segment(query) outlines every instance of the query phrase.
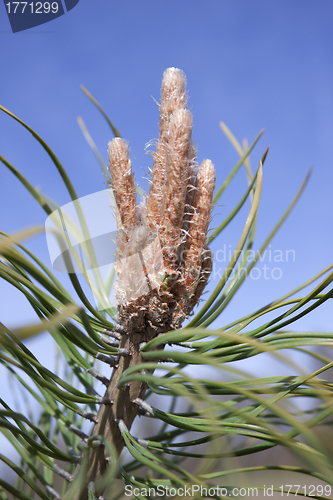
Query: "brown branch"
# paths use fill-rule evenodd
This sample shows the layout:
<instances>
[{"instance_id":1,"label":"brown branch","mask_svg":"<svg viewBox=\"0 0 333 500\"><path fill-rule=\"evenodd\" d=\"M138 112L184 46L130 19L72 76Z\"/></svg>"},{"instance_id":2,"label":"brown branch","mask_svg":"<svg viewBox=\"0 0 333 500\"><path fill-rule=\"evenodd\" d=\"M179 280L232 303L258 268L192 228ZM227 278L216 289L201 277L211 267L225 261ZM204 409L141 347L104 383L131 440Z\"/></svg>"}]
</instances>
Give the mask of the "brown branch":
<instances>
[{"instance_id":1,"label":"brown branch","mask_svg":"<svg viewBox=\"0 0 333 500\"><path fill-rule=\"evenodd\" d=\"M98 413L98 421L91 432L91 436L102 436L111 446L114 450L117 457L119 457L124 446L124 442L117 424L117 420L123 420L129 430L138 412L138 407L133 401L137 398L143 398L148 385L141 381L133 381L119 390L118 385L121 376L126 369L141 364L145 361L140 352L140 343L150 341L152 337L149 333L145 335L141 333L135 334L124 335L119 346L128 350L130 355L120 357L118 366L114 368L113 374L104 396L112 401L112 404L102 404ZM71 498L74 500L88 500L88 486L91 482L96 483L100 479L107 469L109 457L105 448L102 444L98 447L89 449L87 456L88 465L84 483L78 486L75 492L73 492L70 485L63 499ZM80 466L78 466L74 476L74 481L78 474ZM102 490L97 494L103 494Z\"/></svg>"}]
</instances>

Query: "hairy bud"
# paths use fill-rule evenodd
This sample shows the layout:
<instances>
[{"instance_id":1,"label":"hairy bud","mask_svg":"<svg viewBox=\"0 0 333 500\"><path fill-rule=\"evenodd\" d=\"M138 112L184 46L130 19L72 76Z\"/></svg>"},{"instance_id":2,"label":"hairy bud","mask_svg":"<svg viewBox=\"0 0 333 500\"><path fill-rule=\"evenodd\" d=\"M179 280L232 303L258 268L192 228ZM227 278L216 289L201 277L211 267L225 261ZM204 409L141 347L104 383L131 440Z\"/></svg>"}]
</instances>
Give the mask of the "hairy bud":
<instances>
[{"instance_id":1,"label":"hairy bud","mask_svg":"<svg viewBox=\"0 0 333 500\"><path fill-rule=\"evenodd\" d=\"M121 139L113 139L109 145L109 168L118 212L117 221L119 234L117 238L118 258L116 269L118 275L117 292L119 317L124 326L130 331L152 337L159 333L180 327L198 301L208 280L212 267L212 252L205 247L211 214L213 193L215 184L215 170L211 160L203 160L196 174L196 149L192 140L193 117L187 107L185 74L177 68L169 68L164 72L161 93L159 138L156 147L149 194L138 214L133 176L126 142Z\"/></svg>"}]
</instances>

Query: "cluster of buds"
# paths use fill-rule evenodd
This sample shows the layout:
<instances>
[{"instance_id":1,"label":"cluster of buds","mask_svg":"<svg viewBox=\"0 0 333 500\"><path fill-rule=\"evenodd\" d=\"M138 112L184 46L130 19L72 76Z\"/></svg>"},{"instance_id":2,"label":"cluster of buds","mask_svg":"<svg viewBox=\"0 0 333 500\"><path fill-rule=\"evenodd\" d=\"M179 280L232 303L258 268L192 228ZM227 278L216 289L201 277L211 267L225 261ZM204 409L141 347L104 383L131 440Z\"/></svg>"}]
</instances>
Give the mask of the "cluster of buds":
<instances>
[{"instance_id":1,"label":"cluster of buds","mask_svg":"<svg viewBox=\"0 0 333 500\"><path fill-rule=\"evenodd\" d=\"M117 303L119 320L129 332L146 333L148 338L169 330L179 328L186 317L190 314L203 292L212 269L212 253L206 246L207 234L211 215L213 194L215 183L215 168L210 160L204 160L197 169L196 149L192 139L192 114L187 108L186 79L182 70L170 68L164 72L161 93L159 133L151 176L150 192L138 207L135 186L127 142L117 137L109 143L109 168L116 205L117 235Z\"/></svg>"}]
</instances>

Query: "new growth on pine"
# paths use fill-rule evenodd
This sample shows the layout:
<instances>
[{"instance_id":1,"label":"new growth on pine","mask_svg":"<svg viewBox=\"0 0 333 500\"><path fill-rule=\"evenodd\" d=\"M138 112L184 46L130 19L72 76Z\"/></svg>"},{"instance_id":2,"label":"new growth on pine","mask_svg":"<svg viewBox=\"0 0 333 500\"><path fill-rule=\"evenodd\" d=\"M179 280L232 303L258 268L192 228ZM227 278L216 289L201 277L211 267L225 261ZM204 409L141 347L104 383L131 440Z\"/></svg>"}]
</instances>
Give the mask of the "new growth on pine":
<instances>
[{"instance_id":1,"label":"new growth on pine","mask_svg":"<svg viewBox=\"0 0 333 500\"><path fill-rule=\"evenodd\" d=\"M164 72L161 93L159 128L159 136L153 158L153 164L149 194L138 207L136 197L134 177L129 156L128 142L118 137L109 142L109 168L117 211L117 262L115 267L118 277L116 288L119 320L128 332L145 334L152 337L160 333L179 328L186 317L191 313L206 285L212 268L212 253L206 246L207 234L211 216L213 192L215 185L215 168L210 160L204 160L197 169L196 148L192 140L192 114L187 108L186 79L182 70L170 68Z\"/></svg>"}]
</instances>

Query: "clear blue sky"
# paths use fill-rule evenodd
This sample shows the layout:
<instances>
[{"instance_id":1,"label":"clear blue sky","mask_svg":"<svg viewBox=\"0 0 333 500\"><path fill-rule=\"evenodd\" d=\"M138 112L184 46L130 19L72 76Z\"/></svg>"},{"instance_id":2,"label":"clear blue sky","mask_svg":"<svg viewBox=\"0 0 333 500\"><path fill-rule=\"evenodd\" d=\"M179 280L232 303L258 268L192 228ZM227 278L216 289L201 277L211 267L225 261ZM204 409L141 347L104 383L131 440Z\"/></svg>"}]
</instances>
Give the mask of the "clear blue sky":
<instances>
[{"instance_id":1,"label":"clear blue sky","mask_svg":"<svg viewBox=\"0 0 333 500\"><path fill-rule=\"evenodd\" d=\"M226 310L225 321L229 321L241 312L247 312L288 291L332 262L333 233L332 208L333 169L332 160L333 120L333 5L331 1L289 0L211 0L207 2L194 0L142 1L80 0L79 4L69 13L49 23L27 31L11 34L4 6L0 5L1 80L0 103L19 116L43 137L62 161L80 196L98 191L104 187L102 173L76 122L77 116L82 116L105 160L110 132L106 123L79 88L82 83L104 107L124 138L129 140L136 178L144 188L148 183L140 180L146 173L150 158L144 155L144 145L158 135L158 109L152 97L159 99L162 72L171 65L185 70L194 120L194 138L199 148L199 159L210 158L216 166L218 186L236 162L237 155L219 128L219 121L223 120L240 140L246 137L252 142L264 126L265 132L251 158L255 168L265 148L271 146L265 167L262 199L258 217L257 243L261 243L295 195L311 165L315 167L310 182L300 202L272 244L271 250L294 251L295 261L283 263L281 279L251 279ZM62 204L69 202L69 197L55 168L45 153L28 132L4 114L0 114L1 154L21 170L31 183ZM0 203L2 229L10 233L31 224L44 224L45 214L5 166L1 166ZM0 307L1 320L10 327L35 319L28 305L6 285L0 284L2 296ZM243 169L235 179L216 210L213 226L230 212L247 186ZM233 247L237 241L249 207L246 206L233 226L222 235L219 246ZM332 317L328 305L303 324L303 328L332 329ZM41 236L29 243L47 261L45 238ZM13 310L19 303L19 312Z\"/></svg>"}]
</instances>

